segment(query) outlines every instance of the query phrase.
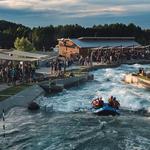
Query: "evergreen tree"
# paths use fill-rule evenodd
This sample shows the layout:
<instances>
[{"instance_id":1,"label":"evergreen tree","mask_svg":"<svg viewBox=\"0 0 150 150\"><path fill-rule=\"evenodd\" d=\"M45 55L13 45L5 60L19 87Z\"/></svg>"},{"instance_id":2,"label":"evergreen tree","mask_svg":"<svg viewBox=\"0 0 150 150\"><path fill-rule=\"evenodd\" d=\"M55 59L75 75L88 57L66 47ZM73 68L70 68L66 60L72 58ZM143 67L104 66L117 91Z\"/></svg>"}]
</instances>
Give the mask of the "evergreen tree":
<instances>
[{"instance_id":1,"label":"evergreen tree","mask_svg":"<svg viewBox=\"0 0 150 150\"><path fill-rule=\"evenodd\" d=\"M28 39L23 37L21 38L19 38L17 37L14 43L14 47L18 50L23 51L30 51L34 50L34 48L32 44Z\"/></svg>"},{"instance_id":2,"label":"evergreen tree","mask_svg":"<svg viewBox=\"0 0 150 150\"><path fill-rule=\"evenodd\" d=\"M94 37L123 37L127 37L131 36L136 38L136 41L143 45L149 45L150 43L150 30L146 30L142 29L138 26L137 26L132 23L128 25L119 23L113 24L95 25L92 27L83 27L79 25L60 25L55 27L51 25L46 27L38 27L31 29L28 27L22 25L0 20L0 48L11 49L9 48L14 48L14 43L17 38L17 36L20 40L23 36L24 37L23 42L25 46L24 40L27 44L31 46L30 48L31 50L33 46L38 50L51 50L51 47L56 47L54 46L58 43L57 39L62 38L76 38L85 36ZM23 50L25 49L21 47L22 51ZM32 45L31 43L30 41L32 41Z\"/></svg>"}]
</instances>

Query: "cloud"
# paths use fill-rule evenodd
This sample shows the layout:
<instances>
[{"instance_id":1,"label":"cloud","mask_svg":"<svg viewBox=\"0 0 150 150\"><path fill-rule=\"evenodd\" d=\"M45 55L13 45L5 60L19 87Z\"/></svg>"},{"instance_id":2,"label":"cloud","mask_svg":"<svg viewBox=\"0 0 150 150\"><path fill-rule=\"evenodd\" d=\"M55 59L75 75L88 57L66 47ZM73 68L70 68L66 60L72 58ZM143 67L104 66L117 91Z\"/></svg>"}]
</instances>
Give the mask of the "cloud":
<instances>
[{"instance_id":1,"label":"cloud","mask_svg":"<svg viewBox=\"0 0 150 150\"><path fill-rule=\"evenodd\" d=\"M37 12L45 12L45 16L47 16L53 14L52 11L57 12L59 12L59 14L68 17L82 17L99 15L108 14L114 15L133 12L144 11L148 11L150 7L150 3L149 0L142 0L142 2L141 4L141 0L114 0L106 0L108 1L100 0L0 0L0 7L3 8L15 9L16 10L26 9L30 11ZM139 2L138 4L136 3Z\"/></svg>"},{"instance_id":2,"label":"cloud","mask_svg":"<svg viewBox=\"0 0 150 150\"><path fill-rule=\"evenodd\" d=\"M79 18L92 16L103 15L107 14L116 15L123 14L121 13L125 12L125 9L121 7L110 7L106 8L94 6L89 8L87 7L83 9L76 10L73 12L64 12L69 15L66 16L69 17L79 17Z\"/></svg>"},{"instance_id":3,"label":"cloud","mask_svg":"<svg viewBox=\"0 0 150 150\"><path fill-rule=\"evenodd\" d=\"M3 18L15 18L16 21L19 17L19 19L22 20L22 16L24 20L33 20L37 19L37 23L40 19L48 20L49 19L53 21L52 23L57 21L58 22L63 24L65 19L66 20L71 20L67 22L78 22L77 19L79 20L83 19L84 20L87 18L98 18L98 20L101 20L100 17L103 18L113 17L116 18L116 17L120 18L124 16L126 16L126 17L135 15L143 13L148 14L150 14L150 0L97 0L0 0L0 17ZM96 19L95 20L97 23Z\"/></svg>"},{"instance_id":4,"label":"cloud","mask_svg":"<svg viewBox=\"0 0 150 150\"><path fill-rule=\"evenodd\" d=\"M0 6L7 7L5 8L19 9L30 8L28 9L38 10L47 9L45 10L49 9L57 7L55 8L57 8L64 5L70 5L78 2L78 0L58 0L60 1L54 0L1 0L0 2Z\"/></svg>"}]
</instances>

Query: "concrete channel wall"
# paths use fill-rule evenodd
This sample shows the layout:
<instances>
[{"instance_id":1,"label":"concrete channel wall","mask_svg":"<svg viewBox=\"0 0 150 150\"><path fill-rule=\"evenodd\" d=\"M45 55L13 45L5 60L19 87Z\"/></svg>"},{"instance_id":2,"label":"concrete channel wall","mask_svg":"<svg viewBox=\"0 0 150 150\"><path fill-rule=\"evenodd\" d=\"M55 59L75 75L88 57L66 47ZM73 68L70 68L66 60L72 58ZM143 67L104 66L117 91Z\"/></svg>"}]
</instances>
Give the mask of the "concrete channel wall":
<instances>
[{"instance_id":1,"label":"concrete channel wall","mask_svg":"<svg viewBox=\"0 0 150 150\"><path fill-rule=\"evenodd\" d=\"M79 84L83 82L85 82L89 80L93 80L94 76L92 74L86 73L81 74L83 75L71 77L61 79L57 79L50 81L46 81L39 83L40 86L48 92L50 87L49 85L52 81L52 84L54 81L55 85L54 88L57 87L61 87L62 89L64 88L68 88L75 85ZM53 87L50 88L53 89Z\"/></svg>"},{"instance_id":2,"label":"concrete channel wall","mask_svg":"<svg viewBox=\"0 0 150 150\"><path fill-rule=\"evenodd\" d=\"M38 97L41 95L44 95L45 92L43 88L40 87L40 85L34 85L30 87L29 87L13 96L10 97L5 100L0 102L0 116L1 116L4 109L5 113L7 111L14 107L28 107L28 104L33 101ZM88 72L87 74L82 75L78 77L72 77L64 79L59 79L53 80L57 83L56 84L63 86L65 88L72 86L75 84L80 83L83 81L87 81L89 77L89 76ZM45 81L42 83L41 84L45 85L49 85L49 81Z\"/></svg>"},{"instance_id":3,"label":"concrete channel wall","mask_svg":"<svg viewBox=\"0 0 150 150\"><path fill-rule=\"evenodd\" d=\"M41 95L44 94L44 90L41 87L37 85L34 85L20 92L13 96L12 96L1 102L0 103L0 115L2 115L2 114L3 108L5 112L9 110L14 107L27 107L30 102L31 102Z\"/></svg>"},{"instance_id":4,"label":"concrete channel wall","mask_svg":"<svg viewBox=\"0 0 150 150\"><path fill-rule=\"evenodd\" d=\"M78 77L72 77L68 78L61 80L63 79L58 79L56 80L56 84L62 85L65 89L66 88L72 86L72 85L81 83L83 81L87 81L88 79L89 74L87 73Z\"/></svg>"}]
</instances>

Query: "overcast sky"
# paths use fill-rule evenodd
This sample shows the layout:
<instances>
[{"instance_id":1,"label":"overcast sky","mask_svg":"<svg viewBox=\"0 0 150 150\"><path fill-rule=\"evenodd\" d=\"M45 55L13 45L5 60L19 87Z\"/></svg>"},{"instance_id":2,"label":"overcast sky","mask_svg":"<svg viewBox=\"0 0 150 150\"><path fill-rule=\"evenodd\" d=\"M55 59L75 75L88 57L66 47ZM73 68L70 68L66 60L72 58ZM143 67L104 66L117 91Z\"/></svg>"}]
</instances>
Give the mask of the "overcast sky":
<instances>
[{"instance_id":1,"label":"overcast sky","mask_svg":"<svg viewBox=\"0 0 150 150\"><path fill-rule=\"evenodd\" d=\"M33 27L34 26L46 26L52 24L52 25L67 24L79 24L85 26L93 26L94 24L117 23L125 23L127 24L132 22L144 28L150 28L150 0L0 0L0 20L7 20L26 25Z\"/></svg>"}]
</instances>

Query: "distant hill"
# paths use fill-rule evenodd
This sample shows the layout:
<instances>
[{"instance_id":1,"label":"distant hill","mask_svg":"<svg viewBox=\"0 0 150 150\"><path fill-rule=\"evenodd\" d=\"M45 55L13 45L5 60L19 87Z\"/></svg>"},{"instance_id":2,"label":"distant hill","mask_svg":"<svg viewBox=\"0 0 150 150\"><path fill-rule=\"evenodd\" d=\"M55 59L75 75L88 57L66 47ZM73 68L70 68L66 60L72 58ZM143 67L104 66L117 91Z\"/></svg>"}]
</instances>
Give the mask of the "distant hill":
<instances>
[{"instance_id":1,"label":"distant hill","mask_svg":"<svg viewBox=\"0 0 150 150\"><path fill-rule=\"evenodd\" d=\"M8 48L13 48L14 46L14 42L17 37L29 37L29 36L31 33L31 29L20 24L18 24L2 20L0 20L0 47L3 48L10 49Z\"/></svg>"},{"instance_id":2,"label":"distant hill","mask_svg":"<svg viewBox=\"0 0 150 150\"><path fill-rule=\"evenodd\" d=\"M6 30L10 28L15 29L15 30L19 27L26 28L28 28L22 25L23 24L18 24L7 21L3 20L0 20L0 31Z\"/></svg>"}]
</instances>

